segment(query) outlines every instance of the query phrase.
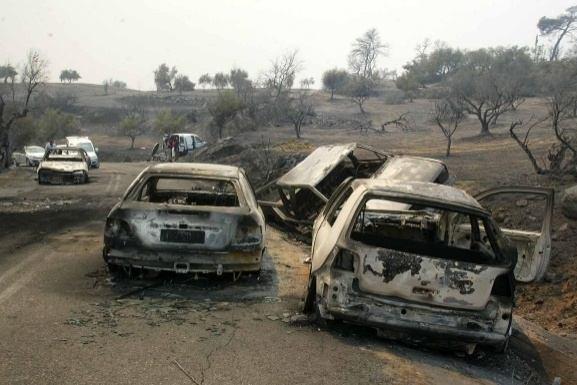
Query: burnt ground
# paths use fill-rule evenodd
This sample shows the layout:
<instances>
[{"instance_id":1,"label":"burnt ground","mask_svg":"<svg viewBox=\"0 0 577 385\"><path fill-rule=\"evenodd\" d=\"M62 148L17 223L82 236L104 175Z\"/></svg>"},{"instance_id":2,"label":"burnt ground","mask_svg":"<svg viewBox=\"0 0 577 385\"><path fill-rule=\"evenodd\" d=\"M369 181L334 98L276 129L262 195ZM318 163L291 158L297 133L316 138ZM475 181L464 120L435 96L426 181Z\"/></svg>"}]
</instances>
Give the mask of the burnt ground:
<instances>
[{"instance_id":1,"label":"burnt ground","mask_svg":"<svg viewBox=\"0 0 577 385\"><path fill-rule=\"evenodd\" d=\"M244 276L235 283L230 277L160 275L126 278L108 275L101 257L102 231L106 214L145 163L103 163L102 168L94 171L91 183L84 186L37 186L29 169L19 168L0 175L0 354L0 384L99 384L103 383L138 384L327 384L331 383L354 384L432 384L449 382L471 384L546 384L559 375L565 383L577 383L573 366L577 351L571 340L552 335L531 322L520 319L508 354L496 354L482 349L470 357L429 347L415 346L378 337L372 329L348 325L325 328L310 322L299 313L308 267L302 263L308 248L273 229L268 232L268 252L261 277Z\"/></svg>"}]
</instances>

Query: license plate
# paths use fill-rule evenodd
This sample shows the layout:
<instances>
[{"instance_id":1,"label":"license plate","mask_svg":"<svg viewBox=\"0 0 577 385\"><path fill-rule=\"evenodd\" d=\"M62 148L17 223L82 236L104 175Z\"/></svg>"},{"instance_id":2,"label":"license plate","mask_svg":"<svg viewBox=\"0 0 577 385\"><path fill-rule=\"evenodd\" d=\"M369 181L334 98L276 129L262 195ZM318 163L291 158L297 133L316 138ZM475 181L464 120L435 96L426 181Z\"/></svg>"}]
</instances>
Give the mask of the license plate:
<instances>
[{"instance_id":1,"label":"license plate","mask_svg":"<svg viewBox=\"0 0 577 385\"><path fill-rule=\"evenodd\" d=\"M178 230L169 229L161 230L160 239L163 242L186 243L200 244L204 243L205 239L205 235L204 231Z\"/></svg>"}]
</instances>

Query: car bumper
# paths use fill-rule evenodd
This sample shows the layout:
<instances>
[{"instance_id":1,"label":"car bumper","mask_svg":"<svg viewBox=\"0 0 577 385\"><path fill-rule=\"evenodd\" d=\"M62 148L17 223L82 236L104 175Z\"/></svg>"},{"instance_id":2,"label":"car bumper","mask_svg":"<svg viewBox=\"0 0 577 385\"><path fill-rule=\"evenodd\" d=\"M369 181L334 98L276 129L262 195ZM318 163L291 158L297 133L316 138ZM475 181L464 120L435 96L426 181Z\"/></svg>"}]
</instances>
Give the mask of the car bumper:
<instances>
[{"instance_id":1,"label":"car bumper","mask_svg":"<svg viewBox=\"0 0 577 385\"><path fill-rule=\"evenodd\" d=\"M105 246L103 250L103 256L106 263L123 266L161 271L170 271L178 273L188 273L192 272L205 273L248 272L260 270L264 249L260 248L247 251L208 251L202 250L186 252L178 251L157 251L134 248L110 248Z\"/></svg>"},{"instance_id":2,"label":"car bumper","mask_svg":"<svg viewBox=\"0 0 577 385\"><path fill-rule=\"evenodd\" d=\"M407 339L418 339L418 337L425 337L452 345L476 343L487 345L500 345L507 339L510 332L512 306L510 301L491 297L491 311L485 310L468 310L445 308L363 293L354 287L354 281L349 285L351 281L335 279L323 289L323 284L317 288L317 293L325 293L324 297L318 296L320 314L325 318L334 319L340 319L357 324L375 327L384 330L387 337Z\"/></svg>"},{"instance_id":3,"label":"car bumper","mask_svg":"<svg viewBox=\"0 0 577 385\"><path fill-rule=\"evenodd\" d=\"M45 184L80 184L86 182L86 178L83 173L75 172L62 172L47 170L40 170L38 173L38 182Z\"/></svg>"}]
</instances>

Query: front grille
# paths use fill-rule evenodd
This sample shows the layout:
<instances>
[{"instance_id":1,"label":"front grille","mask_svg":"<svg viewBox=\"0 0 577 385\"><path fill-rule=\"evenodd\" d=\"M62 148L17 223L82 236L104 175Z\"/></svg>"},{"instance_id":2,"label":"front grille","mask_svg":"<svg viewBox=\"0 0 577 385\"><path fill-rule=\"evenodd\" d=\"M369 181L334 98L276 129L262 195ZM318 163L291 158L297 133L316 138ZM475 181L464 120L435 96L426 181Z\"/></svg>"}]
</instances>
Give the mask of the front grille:
<instances>
[{"instance_id":1,"label":"front grille","mask_svg":"<svg viewBox=\"0 0 577 385\"><path fill-rule=\"evenodd\" d=\"M38 175L39 180L43 183L54 184L76 184L82 182L83 175L81 174L65 173L61 172L49 171L41 171Z\"/></svg>"},{"instance_id":2,"label":"front grille","mask_svg":"<svg viewBox=\"0 0 577 385\"><path fill-rule=\"evenodd\" d=\"M199 244L204 243L205 239L205 232L203 231L182 230L172 229L162 229L160 235L160 240L163 242L184 243Z\"/></svg>"}]
</instances>

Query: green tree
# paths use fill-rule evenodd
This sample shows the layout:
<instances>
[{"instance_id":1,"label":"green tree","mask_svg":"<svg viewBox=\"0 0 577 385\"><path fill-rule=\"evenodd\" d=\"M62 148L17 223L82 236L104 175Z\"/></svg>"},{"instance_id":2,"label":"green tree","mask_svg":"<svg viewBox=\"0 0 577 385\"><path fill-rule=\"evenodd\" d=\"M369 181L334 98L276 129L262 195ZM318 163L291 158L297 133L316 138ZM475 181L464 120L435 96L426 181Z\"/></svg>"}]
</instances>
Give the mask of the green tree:
<instances>
[{"instance_id":1,"label":"green tree","mask_svg":"<svg viewBox=\"0 0 577 385\"><path fill-rule=\"evenodd\" d=\"M198 80L199 86L200 84L203 88L204 89L207 85L209 86L211 85L213 80L211 76L207 73L206 73L202 75L201 75Z\"/></svg>"},{"instance_id":2,"label":"green tree","mask_svg":"<svg viewBox=\"0 0 577 385\"><path fill-rule=\"evenodd\" d=\"M209 107L209 112L212 117L212 121L217 130L219 139L222 139L223 135L223 131L226 124L236 117L236 116L244 107L242 101L231 91L220 92L217 98Z\"/></svg>"},{"instance_id":3,"label":"green tree","mask_svg":"<svg viewBox=\"0 0 577 385\"><path fill-rule=\"evenodd\" d=\"M420 85L418 81L412 72L406 72L400 76L395 80L395 84L398 89L403 91L408 98L411 103L413 100L420 87Z\"/></svg>"},{"instance_id":4,"label":"green tree","mask_svg":"<svg viewBox=\"0 0 577 385\"><path fill-rule=\"evenodd\" d=\"M174 81L174 89L180 93L181 94L186 91L193 91L195 87L195 83L191 82L188 76L180 74L181 75L177 75Z\"/></svg>"},{"instance_id":5,"label":"green tree","mask_svg":"<svg viewBox=\"0 0 577 385\"><path fill-rule=\"evenodd\" d=\"M337 92L342 91L346 85L349 75L345 70L334 68L335 69L328 70L323 73L322 81L324 89L331 92L331 96L330 100L334 100L334 93Z\"/></svg>"},{"instance_id":6,"label":"green tree","mask_svg":"<svg viewBox=\"0 0 577 385\"><path fill-rule=\"evenodd\" d=\"M8 80L13 83L18 73L17 72L13 66L9 64L5 64L7 65L0 66L0 78L4 78L4 84L8 84Z\"/></svg>"},{"instance_id":7,"label":"green tree","mask_svg":"<svg viewBox=\"0 0 577 385\"><path fill-rule=\"evenodd\" d=\"M146 119L141 114L137 113L130 113L121 120L119 124L119 134L127 137L131 140L131 144L130 149L134 149L135 139L146 132Z\"/></svg>"},{"instance_id":8,"label":"green tree","mask_svg":"<svg viewBox=\"0 0 577 385\"><path fill-rule=\"evenodd\" d=\"M554 61L560 59L561 45L563 40L572 36L577 29L577 6L573 6L566 9L564 13L553 18L549 18L544 16L539 20L537 26L541 34L552 39L553 43L549 53L549 60Z\"/></svg>"},{"instance_id":9,"label":"green tree","mask_svg":"<svg viewBox=\"0 0 577 385\"><path fill-rule=\"evenodd\" d=\"M449 78L447 85L450 90L451 97L462 105L465 112L476 116L481 125L481 135L490 135L490 124L494 124L503 113L513 110L522 102L532 87L534 68L534 64L526 48L511 47L513 48L493 48L470 51L465 54L463 65Z\"/></svg>"},{"instance_id":10,"label":"green tree","mask_svg":"<svg viewBox=\"0 0 577 385\"><path fill-rule=\"evenodd\" d=\"M228 75L221 72L215 74L212 80L214 87L220 90L226 88L229 84L230 79L229 79Z\"/></svg>"},{"instance_id":11,"label":"green tree","mask_svg":"<svg viewBox=\"0 0 577 385\"><path fill-rule=\"evenodd\" d=\"M60 76L59 78L61 82L67 81L70 83L79 80L81 77L79 73L75 70L70 69L66 69L61 71Z\"/></svg>"},{"instance_id":12,"label":"green tree","mask_svg":"<svg viewBox=\"0 0 577 385\"><path fill-rule=\"evenodd\" d=\"M186 116L178 114L168 109L160 111L156 116L153 125L156 131L162 134L169 134L176 133L183 130L186 125Z\"/></svg>"},{"instance_id":13,"label":"green tree","mask_svg":"<svg viewBox=\"0 0 577 385\"><path fill-rule=\"evenodd\" d=\"M235 91L238 97L240 97L244 94L246 94L247 89L252 88L252 83L248 77L248 72L239 68L235 68L230 71L229 77L228 75L230 85Z\"/></svg>"},{"instance_id":14,"label":"green tree","mask_svg":"<svg viewBox=\"0 0 577 385\"><path fill-rule=\"evenodd\" d=\"M163 62L154 72L154 81L158 92L159 91L172 91L174 87L173 82L178 72L174 65L171 69Z\"/></svg>"},{"instance_id":15,"label":"green tree","mask_svg":"<svg viewBox=\"0 0 577 385\"><path fill-rule=\"evenodd\" d=\"M353 102L359 107L361 113L364 115L366 112L364 109L364 104L373 94L375 86L375 80L371 78L366 78L362 76L358 75L351 75L347 83L345 90L345 94L350 97Z\"/></svg>"},{"instance_id":16,"label":"green tree","mask_svg":"<svg viewBox=\"0 0 577 385\"><path fill-rule=\"evenodd\" d=\"M45 141L53 139L63 138L70 135L77 134L79 131L79 123L74 115L62 112L52 108L48 108L39 119L37 125L40 138Z\"/></svg>"}]
</instances>

